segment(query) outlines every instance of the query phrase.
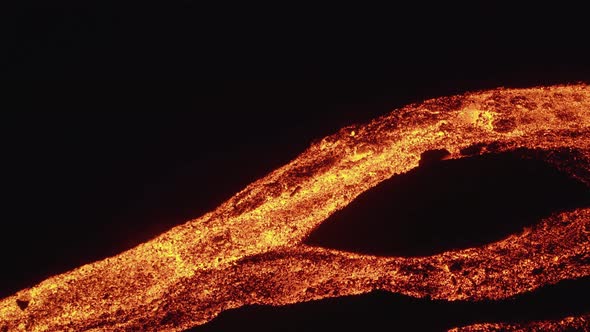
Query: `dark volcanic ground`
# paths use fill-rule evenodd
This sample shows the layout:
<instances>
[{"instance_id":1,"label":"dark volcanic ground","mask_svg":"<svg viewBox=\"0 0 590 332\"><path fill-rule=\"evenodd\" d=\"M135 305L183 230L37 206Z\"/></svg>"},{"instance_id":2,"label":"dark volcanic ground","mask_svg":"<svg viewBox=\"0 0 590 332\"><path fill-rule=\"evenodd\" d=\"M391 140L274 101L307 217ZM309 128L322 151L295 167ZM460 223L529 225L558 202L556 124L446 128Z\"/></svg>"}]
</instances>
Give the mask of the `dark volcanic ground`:
<instances>
[{"instance_id":1,"label":"dark volcanic ground","mask_svg":"<svg viewBox=\"0 0 590 332\"><path fill-rule=\"evenodd\" d=\"M474 303L460 301L456 302L434 301L426 299L418 299L401 295L378 291L363 295L344 297L278 307L264 306L250 306L225 312L208 324L188 330L185 332L235 331L324 331L328 330L341 331L381 331L385 328L394 331L444 331L451 328L468 325L479 322L518 322L531 320L557 319L570 315L587 313L590 309L590 304L587 300L590 295L590 277L573 281L567 281L551 287L545 287L534 292L503 301Z\"/></svg>"},{"instance_id":2,"label":"dark volcanic ground","mask_svg":"<svg viewBox=\"0 0 590 332\"><path fill-rule=\"evenodd\" d=\"M557 170L541 159L542 152L522 149L511 153L489 154L455 160L445 160L418 167L404 174L395 176L362 194L345 208L335 213L317 228L306 240L307 244L374 255L391 256L427 256L441 253L449 250L476 247L497 241L533 225L550 214L590 206L590 191L586 185Z\"/></svg>"}]
</instances>

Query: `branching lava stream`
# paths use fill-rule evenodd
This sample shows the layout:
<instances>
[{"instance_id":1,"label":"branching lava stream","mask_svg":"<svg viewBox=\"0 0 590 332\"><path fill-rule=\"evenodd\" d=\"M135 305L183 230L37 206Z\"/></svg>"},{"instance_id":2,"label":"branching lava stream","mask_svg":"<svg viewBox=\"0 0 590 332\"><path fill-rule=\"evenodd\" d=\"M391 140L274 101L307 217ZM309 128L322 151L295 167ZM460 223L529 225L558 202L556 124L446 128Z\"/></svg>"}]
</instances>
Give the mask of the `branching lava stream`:
<instances>
[{"instance_id":1,"label":"branching lava stream","mask_svg":"<svg viewBox=\"0 0 590 332\"><path fill-rule=\"evenodd\" d=\"M444 149L450 153L444 158L463 158L466 150L473 154L504 152L524 148L542 151L547 162L590 187L590 88L587 84L523 89L499 89L431 100L399 109L364 125L348 127L312 145L297 158L247 187L213 211L120 254L53 277L0 301L0 331L135 331L139 330L180 331L209 321L225 310L249 304L281 305L332 297L365 293L378 289L418 297L447 300L501 300L564 280L590 276L590 207L555 214L516 234L480 247L449 251L426 257L379 257L303 245L306 236L333 213L349 204L355 197L396 174L404 173L418 166L421 154L427 151ZM590 314L554 321L524 322L519 325L481 324L461 328L465 330L589 328Z\"/></svg>"}]
</instances>

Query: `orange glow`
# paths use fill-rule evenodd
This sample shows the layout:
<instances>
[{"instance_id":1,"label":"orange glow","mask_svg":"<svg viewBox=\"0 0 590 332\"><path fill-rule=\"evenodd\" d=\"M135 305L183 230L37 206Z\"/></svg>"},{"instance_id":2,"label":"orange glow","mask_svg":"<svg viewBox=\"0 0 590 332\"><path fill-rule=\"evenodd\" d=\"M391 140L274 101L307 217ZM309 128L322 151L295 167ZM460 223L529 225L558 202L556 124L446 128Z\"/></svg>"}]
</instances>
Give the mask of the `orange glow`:
<instances>
[{"instance_id":1,"label":"orange glow","mask_svg":"<svg viewBox=\"0 0 590 332\"><path fill-rule=\"evenodd\" d=\"M574 85L524 89L499 89L431 100L396 110L367 124L345 128L313 145L291 162L250 185L214 210L123 253L50 278L0 301L0 331L71 331L136 330L179 331L208 322L224 310L250 304L282 305L331 297L366 293L378 289L419 297L449 300L500 300L561 281L590 275L589 256L590 207L554 215L541 221L534 227L482 247L450 251L427 257L377 257L302 245L307 235L333 213L349 204L355 197L385 180L418 166L421 153L437 148L450 151L449 159L462 158L461 150L479 144L478 154L507 151L521 147L551 151L564 150L576 157L565 160L546 157L548 162L590 187L590 85ZM563 321L588 322L588 315Z\"/></svg>"},{"instance_id":2,"label":"orange glow","mask_svg":"<svg viewBox=\"0 0 590 332\"><path fill-rule=\"evenodd\" d=\"M560 320L548 321L539 321L517 324L493 323L489 323L477 324L460 328L451 329L452 332L464 332L477 331L481 332L490 331L515 331L513 332L524 331L587 331L590 324L590 314L587 314L576 317L566 317Z\"/></svg>"}]
</instances>

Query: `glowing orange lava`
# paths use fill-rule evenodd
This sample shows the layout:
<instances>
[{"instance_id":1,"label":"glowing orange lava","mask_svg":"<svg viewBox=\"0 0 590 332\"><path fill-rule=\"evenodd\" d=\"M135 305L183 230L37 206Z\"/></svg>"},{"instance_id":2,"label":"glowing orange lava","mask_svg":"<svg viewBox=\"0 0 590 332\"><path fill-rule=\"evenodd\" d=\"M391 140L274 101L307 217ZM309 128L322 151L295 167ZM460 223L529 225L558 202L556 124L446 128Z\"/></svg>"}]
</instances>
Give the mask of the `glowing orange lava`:
<instances>
[{"instance_id":1,"label":"glowing orange lava","mask_svg":"<svg viewBox=\"0 0 590 332\"><path fill-rule=\"evenodd\" d=\"M312 145L296 159L250 185L213 211L172 229L148 242L120 254L53 277L0 301L0 331L70 331L141 330L178 331L208 322L222 311L248 304L281 305L323 298L364 293L378 289L419 297L449 300L503 299L561 281L590 275L590 207L553 215L530 229L482 247L450 251L427 257L378 257L308 246L301 243L309 233L335 211L343 208L360 194L388 178L416 167L423 152L435 149L447 149L451 158L462 158L461 150L476 146L476 154L507 151L522 147L548 151L544 155L548 162L590 187L590 85L575 85L524 89L499 89L431 100L394 111L367 124L347 128ZM556 322L541 322L529 324L575 324L587 326L587 315ZM483 324L464 328L470 331L509 327ZM565 152L570 158L557 158Z\"/></svg>"},{"instance_id":2,"label":"glowing orange lava","mask_svg":"<svg viewBox=\"0 0 590 332\"><path fill-rule=\"evenodd\" d=\"M489 331L514 331L512 332L522 331L586 331L590 330L590 314L587 314L576 317L566 317L562 319L553 321L539 321L516 324L496 323L489 323L477 324L460 328L449 330L453 332L465 332L478 331L482 332Z\"/></svg>"}]
</instances>

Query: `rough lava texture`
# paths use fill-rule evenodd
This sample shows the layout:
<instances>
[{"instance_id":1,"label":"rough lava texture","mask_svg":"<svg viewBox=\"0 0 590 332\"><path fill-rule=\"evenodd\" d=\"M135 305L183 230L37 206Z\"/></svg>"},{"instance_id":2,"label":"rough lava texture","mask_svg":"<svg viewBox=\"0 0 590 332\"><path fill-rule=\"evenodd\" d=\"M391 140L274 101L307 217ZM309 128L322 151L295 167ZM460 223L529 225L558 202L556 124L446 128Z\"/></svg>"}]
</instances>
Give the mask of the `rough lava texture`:
<instances>
[{"instance_id":1,"label":"rough lava texture","mask_svg":"<svg viewBox=\"0 0 590 332\"><path fill-rule=\"evenodd\" d=\"M573 85L520 89L498 89L430 100L396 110L367 124L348 127L313 144L296 159L250 185L213 211L188 222L121 254L55 276L0 301L0 331L133 331L142 330L179 331L208 322L222 311L248 304L280 305L330 297L365 293L377 289L433 299L478 301L503 299L562 281L590 275L590 207L553 214L535 226L491 244L424 257L378 257L303 245L305 237L334 212L346 206L360 194L389 178L417 167L423 151L448 150L447 159L522 149L539 152L547 162L590 187L590 86ZM544 327L587 327L588 315L555 322L534 322L527 325L477 325L464 328L468 330L517 329Z\"/></svg>"},{"instance_id":2,"label":"rough lava texture","mask_svg":"<svg viewBox=\"0 0 590 332\"><path fill-rule=\"evenodd\" d=\"M517 324L489 323L477 324L449 330L453 332L468 332L509 331L513 332L536 331L552 331L556 332L577 331L590 331L590 314L587 314L576 317L566 317L560 320L548 321L539 321Z\"/></svg>"}]
</instances>

